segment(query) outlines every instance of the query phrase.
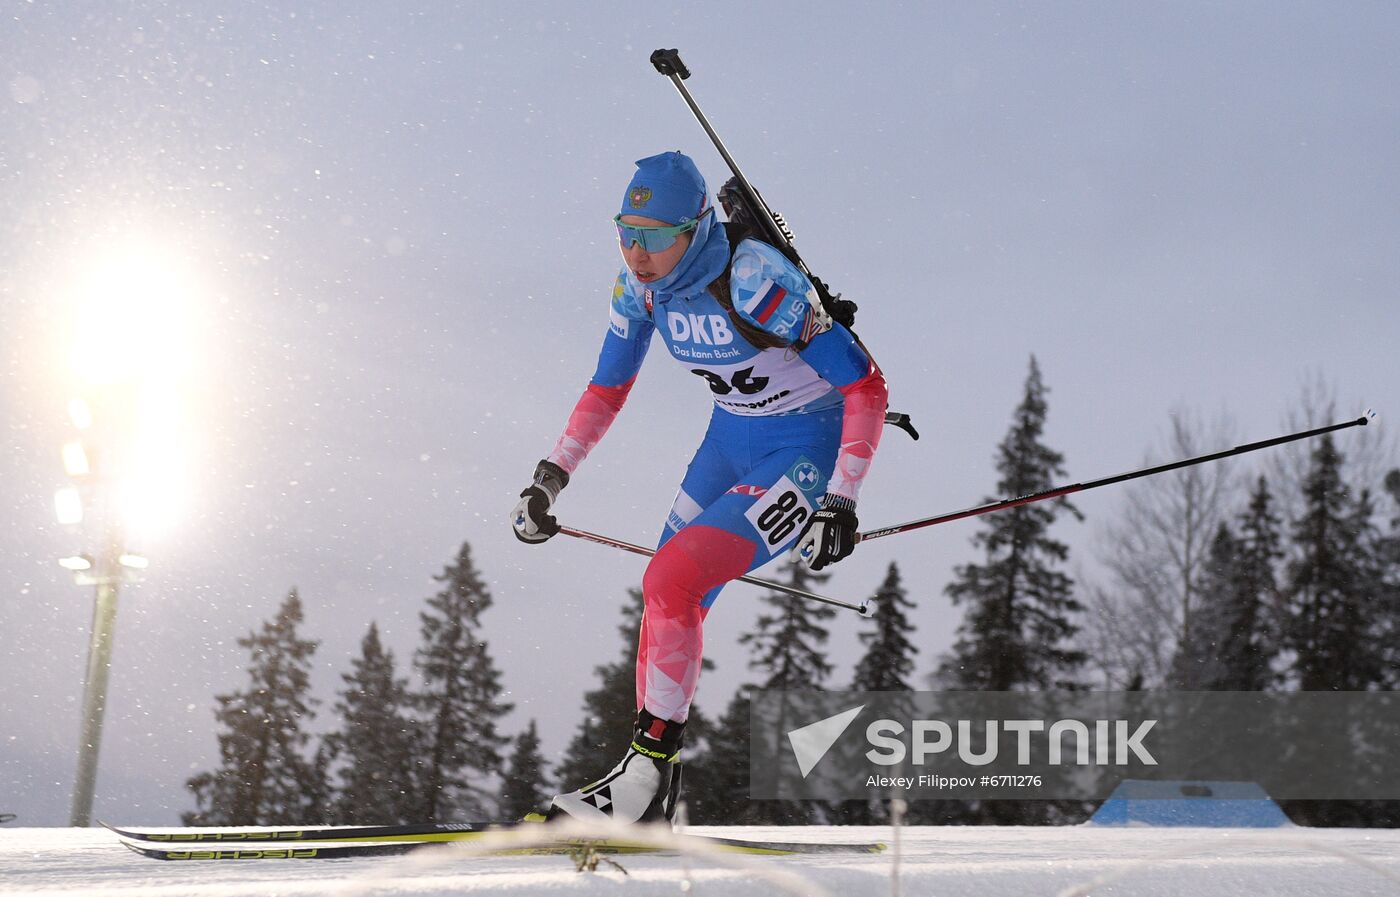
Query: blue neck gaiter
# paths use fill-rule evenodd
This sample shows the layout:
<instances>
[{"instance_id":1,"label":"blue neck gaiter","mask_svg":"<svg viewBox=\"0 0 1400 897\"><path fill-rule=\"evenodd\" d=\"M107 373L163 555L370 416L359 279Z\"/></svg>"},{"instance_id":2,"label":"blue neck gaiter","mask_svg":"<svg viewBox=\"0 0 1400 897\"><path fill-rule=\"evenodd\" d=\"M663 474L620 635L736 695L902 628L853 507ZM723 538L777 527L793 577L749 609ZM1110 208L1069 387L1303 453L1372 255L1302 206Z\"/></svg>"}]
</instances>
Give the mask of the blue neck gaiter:
<instances>
[{"instance_id":1,"label":"blue neck gaiter","mask_svg":"<svg viewBox=\"0 0 1400 897\"><path fill-rule=\"evenodd\" d=\"M639 284L642 288L652 290L655 301L663 302L672 296L687 298L702 294L710 283L722 274L729 263L730 249L725 229L712 213L701 218L686 252L673 270L663 278L648 284Z\"/></svg>"}]
</instances>

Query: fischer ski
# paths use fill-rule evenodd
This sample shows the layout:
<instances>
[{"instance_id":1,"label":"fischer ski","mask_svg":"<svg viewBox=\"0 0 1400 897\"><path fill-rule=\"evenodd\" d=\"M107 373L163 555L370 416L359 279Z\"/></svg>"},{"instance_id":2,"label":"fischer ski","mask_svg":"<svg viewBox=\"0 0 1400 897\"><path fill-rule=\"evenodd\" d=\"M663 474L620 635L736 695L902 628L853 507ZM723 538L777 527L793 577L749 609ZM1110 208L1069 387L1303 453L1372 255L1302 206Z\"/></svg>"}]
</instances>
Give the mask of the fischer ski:
<instances>
[{"instance_id":1,"label":"fischer ski","mask_svg":"<svg viewBox=\"0 0 1400 897\"><path fill-rule=\"evenodd\" d=\"M169 861L208 861L274 859L350 858L401 854L417 848L433 846L429 843L339 843L313 842L301 845L228 847L218 843L202 845L174 846L156 846L154 842L121 840L122 846L148 858Z\"/></svg>"},{"instance_id":2,"label":"fischer ski","mask_svg":"<svg viewBox=\"0 0 1400 897\"><path fill-rule=\"evenodd\" d=\"M228 827L205 829L166 829L124 828L101 822L104 827L126 840L146 842L208 843L221 842L380 842L410 841L417 842L433 842L443 840L459 840L462 834L514 828L521 823L512 822L486 823L455 823L406 825L251 828Z\"/></svg>"},{"instance_id":3,"label":"fischer ski","mask_svg":"<svg viewBox=\"0 0 1400 897\"><path fill-rule=\"evenodd\" d=\"M268 843L234 846L221 843L168 846L158 845L153 842L137 842L122 840L123 846L148 858L169 861L235 861L281 859L337 859L401 855L425 849L446 849L448 844L442 841L392 842L310 842L282 845ZM582 850L608 854L661 852L660 848L605 839L593 840L561 839L554 843L536 846L502 847L491 851L490 855L566 855ZM452 843L468 843L483 832L462 833Z\"/></svg>"},{"instance_id":4,"label":"fischer ski","mask_svg":"<svg viewBox=\"0 0 1400 897\"><path fill-rule=\"evenodd\" d=\"M173 833L109 828L120 835L123 846L148 858L170 861L233 861L283 859L332 859L398 855L429 848L441 848L450 843L469 843L492 834L521 830L521 825L478 827L460 825L450 831L448 826L399 826L359 827L356 832L390 831L414 828L427 831L418 836L396 833L339 840L306 840L301 837L309 832L349 832L348 828ZM488 855L568 855L584 850L605 854L640 853L673 853L687 845L753 855L783 855L877 853L886 848L881 842L836 843L771 841L698 835L678 835L672 843L659 843L640 838L634 841L625 836L594 838L550 835L545 827L525 824L541 835L537 841L497 845ZM185 836L219 834L220 840L200 842L186 841ZM256 840L249 836L281 836Z\"/></svg>"}]
</instances>

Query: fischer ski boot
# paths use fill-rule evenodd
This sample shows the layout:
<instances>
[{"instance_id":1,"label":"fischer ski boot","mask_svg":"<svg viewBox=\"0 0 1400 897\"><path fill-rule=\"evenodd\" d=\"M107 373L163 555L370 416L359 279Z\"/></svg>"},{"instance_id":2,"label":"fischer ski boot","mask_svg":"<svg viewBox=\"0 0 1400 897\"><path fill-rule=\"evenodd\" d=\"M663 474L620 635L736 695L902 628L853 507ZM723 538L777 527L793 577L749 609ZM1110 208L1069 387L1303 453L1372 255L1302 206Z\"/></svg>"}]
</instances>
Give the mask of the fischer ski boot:
<instances>
[{"instance_id":1,"label":"fischer ski boot","mask_svg":"<svg viewBox=\"0 0 1400 897\"><path fill-rule=\"evenodd\" d=\"M578 790L556 796L547 814L550 819L566 816L578 819L630 823L672 820L680 793L682 766L679 754L685 723L662 720L642 709L638 714L633 741L625 757L603 778Z\"/></svg>"}]
</instances>

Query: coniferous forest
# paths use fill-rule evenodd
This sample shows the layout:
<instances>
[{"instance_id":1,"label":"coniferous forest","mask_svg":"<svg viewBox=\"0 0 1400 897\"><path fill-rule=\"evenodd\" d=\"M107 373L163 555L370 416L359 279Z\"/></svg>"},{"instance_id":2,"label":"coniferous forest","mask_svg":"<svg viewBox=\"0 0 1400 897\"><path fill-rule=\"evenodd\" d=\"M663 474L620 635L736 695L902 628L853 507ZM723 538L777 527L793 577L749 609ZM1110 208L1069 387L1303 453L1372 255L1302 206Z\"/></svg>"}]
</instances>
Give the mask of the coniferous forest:
<instances>
[{"instance_id":1,"label":"coniferous forest","mask_svg":"<svg viewBox=\"0 0 1400 897\"><path fill-rule=\"evenodd\" d=\"M878 610L864 625L852 678L838 680L827 646L830 609L771 592L754 630L742 639L750 655L746 685L721 699L704 693L687 726L687 817L696 824L880 823L889 818L882 801L825 804L750 800L747 793L750 689L976 690L1382 691L1400 683L1400 466L1371 442L1349 455L1348 440L1328 435L1302 443L1293 453L1190 468L1139 482L1119 519L1102 522L1103 538L1093 548L1094 581L1077 581L1061 523L1084 517L1066 498L1024 505L981 517L971 538L972 557L945 583L906 583L896 562L867 590ZM502 726L512 707L490 649L491 629L482 616L493 602L468 544L440 572L419 616L419 646L408 659L385 648L377 622L366 620L359 656L347 658L329 708L309 693L317 640L303 629L302 595L291 588L273 618L238 640L248 654L245 679L215 697L219 765L187 780L196 808L182 817L187 825L368 824L512 819L546 806L556 786L574 787L603 771L598 763L622 756L633 713L636 636L643 608L640 588L630 592L618 620L616 652L601 663L576 715L508 731ZM987 499L1029 495L1065 482L1066 460L1045 438L1051 391L1033 357L1003 440L992 451L997 479L988 483ZM1082 821L1094 807L1082 801L939 801L911 806L909 821L920 823L1050 824ZM1317 825L1398 825L1400 809L1385 801L1292 801L1283 807L1296 822ZM939 656L920 655L910 595L945 593L959 618L954 643ZM1174 415L1169 439L1149 451L1150 464L1228 446L1228 424L1203 425L1186 412ZM776 574L785 583L817 591L828 576L785 561ZM562 757L545 757L540 744L547 737L568 740ZM1332 408L1305 408L1299 413L1329 418Z\"/></svg>"}]
</instances>

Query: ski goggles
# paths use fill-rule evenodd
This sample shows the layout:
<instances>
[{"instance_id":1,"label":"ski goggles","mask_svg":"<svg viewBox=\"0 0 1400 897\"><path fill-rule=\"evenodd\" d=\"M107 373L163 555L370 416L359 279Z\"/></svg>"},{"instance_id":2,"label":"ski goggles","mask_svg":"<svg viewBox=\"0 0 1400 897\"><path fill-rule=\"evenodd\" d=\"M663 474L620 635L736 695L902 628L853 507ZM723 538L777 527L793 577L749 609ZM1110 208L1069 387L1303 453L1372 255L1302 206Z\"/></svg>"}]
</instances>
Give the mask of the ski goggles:
<instances>
[{"instance_id":1,"label":"ski goggles","mask_svg":"<svg viewBox=\"0 0 1400 897\"><path fill-rule=\"evenodd\" d=\"M635 244L641 246L643 250L649 253L656 253L664 251L672 247L680 235L698 228L699 221L714 209L706 209L699 218L674 226L640 226L623 223L620 214L614 217L614 221L622 248L626 249Z\"/></svg>"}]
</instances>

